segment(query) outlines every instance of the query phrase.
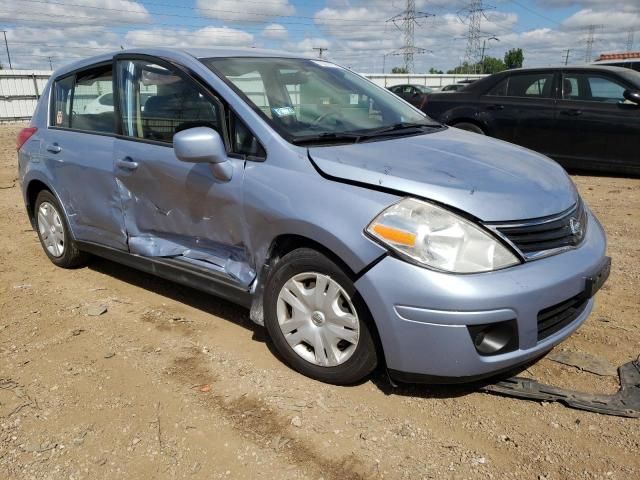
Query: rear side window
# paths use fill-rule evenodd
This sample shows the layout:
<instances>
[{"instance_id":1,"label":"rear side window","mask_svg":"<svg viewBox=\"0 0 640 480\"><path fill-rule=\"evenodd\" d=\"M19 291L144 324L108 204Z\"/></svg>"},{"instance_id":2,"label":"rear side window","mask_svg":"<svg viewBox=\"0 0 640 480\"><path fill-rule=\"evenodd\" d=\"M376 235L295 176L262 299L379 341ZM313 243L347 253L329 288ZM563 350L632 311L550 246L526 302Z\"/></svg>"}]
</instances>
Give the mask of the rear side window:
<instances>
[{"instance_id":1,"label":"rear side window","mask_svg":"<svg viewBox=\"0 0 640 480\"><path fill-rule=\"evenodd\" d=\"M199 126L211 127L222 135L219 105L202 92L196 84L174 71L145 60L124 60L118 62L118 84L122 119L123 135L135 138L171 143L175 133L188 128Z\"/></svg>"},{"instance_id":2,"label":"rear side window","mask_svg":"<svg viewBox=\"0 0 640 480\"><path fill-rule=\"evenodd\" d=\"M71 115L71 106L74 80L74 76L72 75L56 81L53 88L53 105L51 123L52 126L64 128L68 128Z\"/></svg>"},{"instance_id":3,"label":"rear side window","mask_svg":"<svg viewBox=\"0 0 640 480\"><path fill-rule=\"evenodd\" d=\"M103 103L104 97L113 96L112 68L111 65L76 74L74 87L72 114L70 128L87 131L105 133L115 133L115 109L112 101Z\"/></svg>"},{"instance_id":4,"label":"rear side window","mask_svg":"<svg viewBox=\"0 0 640 480\"><path fill-rule=\"evenodd\" d=\"M53 104L51 125L55 127L101 133L115 133L115 115L113 101L108 101L109 95L113 99L112 86L112 69L110 65L91 69L56 80L53 89Z\"/></svg>"},{"instance_id":5,"label":"rear side window","mask_svg":"<svg viewBox=\"0 0 640 480\"><path fill-rule=\"evenodd\" d=\"M552 95L551 89L553 81L553 73L533 73L535 74L514 75L510 77L507 92L507 96L512 97L527 97L550 98Z\"/></svg>"}]
</instances>

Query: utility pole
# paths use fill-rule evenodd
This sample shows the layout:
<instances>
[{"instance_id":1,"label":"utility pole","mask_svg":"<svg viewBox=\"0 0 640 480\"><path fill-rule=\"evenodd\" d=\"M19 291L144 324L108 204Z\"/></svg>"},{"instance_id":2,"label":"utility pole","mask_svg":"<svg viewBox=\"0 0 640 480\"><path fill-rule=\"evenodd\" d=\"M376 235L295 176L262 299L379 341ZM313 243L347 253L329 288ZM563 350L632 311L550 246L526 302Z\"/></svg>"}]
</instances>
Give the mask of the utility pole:
<instances>
[{"instance_id":1,"label":"utility pole","mask_svg":"<svg viewBox=\"0 0 640 480\"><path fill-rule=\"evenodd\" d=\"M318 52L318 58L322 59L323 57L323 52L328 50L328 48L324 47L313 47L313 50L317 50Z\"/></svg>"},{"instance_id":2,"label":"utility pole","mask_svg":"<svg viewBox=\"0 0 640 480\"><path fill-rule=\"evenodd\" d=\"M484 73L484 64L483 62L485 57L485 53L486 45L490 40L494 40L499 41L498 37L493 36L491 37L483 40L483 44L481 52L480 64L480 68L481 72L479 73Z\"/></svg>"},{"instance_id":3,"label":"utility pole","mask_svg":"<svg viewBox=\"0 0 640 480\"><path fill-rule=\"evenodd\" d=\"M631 28L628 32L627 43L627 51L630 52L631 52L633 48L635 31L632 29Z\"/></svg>"},{"instance_id":4,"label":"utility pole","mask_svg":"<svg viewBox=\"0 0 640 480\"><path fill-rule=\"evenodd\" d=\"M50 71L51 69L53 72L52 58L53 57L49 56L47 57L49 62L50 67Z\"/></svg>"},{"instance_id":5,"label":"utility pole","mask_svg":"<svg viewBox=\"0 0 640 480\"><path fill-rule=\"evenodd\" d=\"M12 70L11 58L10 55L7 39L6 34L7 32L3 30L2 32L4 36L4 40L6 49L7 57L8 57L9 69Z\"/></svg>"},{"instance_id":6,"label":"utility pole","mask_svg":"<svg viewBox=\"0 0 640 480\"><path fill-rule=\"evenodd\" d=\"M463 23L468 22L469 28L467 36L467 45L465 51L465 60L469 66L474 65L474 74L475 72L475 65L483 54L480 44L481 34L481 21L482 17L486 17L484 13L488 8L483 5L483 0L470 0L469 6L467 8L460 11L459 16ZM464 20L460 15L464 12L466 14Z\"/></svg>"},{"instance_id":7,"label":"utility pole","mask_svg":"<svg viewBox=\"0 0 640 480\"><path fill-rule=\"evenodd\" d=\"M414 55L427 52L427 50L415 46L415 25L418 24L417 19L422 18L426 18L435 16L434 14L425 12L416 12L415 0L407 0L406 5L406 9L402 12L387 20L393 22L396 27L403 32L404 40L404 46L397 51L402 54L404 58L404 68L408 73L412 73L415 67L414 60Z\"/></svg>"},{"instance_id":8,"label":"utility pole","mask_svg":"<svg viewBox=\"0 0 640 480\"><path fill-rule=\"evenodd\" d=\"M593 45L595 40L595 33L597 28L601 26L592 24L588 26L588 34L586 42L585 63L590 63L592 60Z\"/></svg>"},{"instance_id":9,"label":"utility pole","mask_svg":"<svg viewBox=\"0 0 640 480\"><path fill-rule=\"evenodd\" d=\"M567 49L563 52L565 52L565 58L564 65L568 65L568 61L571 49Z\"/></svg>"}]
</instances>

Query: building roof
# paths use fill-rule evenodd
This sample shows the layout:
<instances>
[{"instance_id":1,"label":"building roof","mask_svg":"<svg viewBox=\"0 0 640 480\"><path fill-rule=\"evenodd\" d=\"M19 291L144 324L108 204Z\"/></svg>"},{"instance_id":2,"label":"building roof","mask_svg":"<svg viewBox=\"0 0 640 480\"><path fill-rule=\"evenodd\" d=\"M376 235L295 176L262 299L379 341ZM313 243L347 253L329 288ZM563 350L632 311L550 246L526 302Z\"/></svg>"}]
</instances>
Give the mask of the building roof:
<instances>
[{"instance_id":1,"label":"building roof","mask_svg":"<svg viewBox=\"0 0 640 480\"><path fill-rule=\"evenodd\" d=\"M605 53L600 55L596 61L617 60L636 59L640 60L640 51L636 52L632 52L610 53Z\"/></svg>"}]
</instances>

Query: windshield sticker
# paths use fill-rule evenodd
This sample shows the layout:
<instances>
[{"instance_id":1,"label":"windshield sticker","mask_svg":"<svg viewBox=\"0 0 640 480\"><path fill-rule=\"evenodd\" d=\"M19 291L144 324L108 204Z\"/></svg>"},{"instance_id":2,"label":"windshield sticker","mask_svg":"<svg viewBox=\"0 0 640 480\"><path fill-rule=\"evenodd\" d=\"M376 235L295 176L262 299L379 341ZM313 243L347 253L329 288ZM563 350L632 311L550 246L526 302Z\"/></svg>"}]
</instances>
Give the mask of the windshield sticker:
<instances>
[{"instance_id":1,"label":"windshield sticker","mask_svg":"<svg viewBox=\"0 0 640 480\"><path fill-rule=\"evenodd\" d=\"M288 106L286 107L273 108L271 109L274 114L279 117L290 116L295 116L295 111L293 107Z\"/></svg>"},{"instance_id":2,"label":"windshield sticker","mask_svg":"<svg viewBox=\"0 0 640 480\"><path fill-rule=\"evenodd\" d=\"M355 105L359 104L359 94L350 94L350 102L349 100L350 105Z\"/></svg>"},{"instance_id":3,"label":"windshield sticker","mask_svg":"<svg viewBox=\"0 0 640 480\"><path fill-rule=\"evenodd\" d=\"M56 116L56 123L57 125L61 125L63 122L63 114L61 110L58 110Z\"/></svg>"}]
</instances>

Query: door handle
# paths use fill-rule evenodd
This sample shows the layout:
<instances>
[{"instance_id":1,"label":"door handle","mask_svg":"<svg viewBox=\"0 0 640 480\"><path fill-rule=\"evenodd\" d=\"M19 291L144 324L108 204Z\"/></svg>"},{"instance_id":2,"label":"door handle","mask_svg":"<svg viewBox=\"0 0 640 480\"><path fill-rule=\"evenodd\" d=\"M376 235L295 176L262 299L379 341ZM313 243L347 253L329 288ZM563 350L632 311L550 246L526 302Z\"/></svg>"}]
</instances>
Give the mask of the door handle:
<instances>
[{"instance_id":1,"label":"door handle","mask_svg":"<svg viewBox=\"0 0 640 480\"><path fill-rule=\"evenodd\" d=\"M582 115L583 112L581 110L577 109L572 109L568 110L564 110L560 111L561 114L569 116L577 116Z\"/></svg>"},{"instance_id":2,"label":"door handle","mask_svg":"<svg viewBox=\"0 0 640 480\"><path fill-rule=\"evenodd\" d=\"M129 157L125 157L116 161L116 165L121 168L129 170L134 170L138 168L138 163L134 161Z\"/></svg>"},{"instance_id":3,"label":"door handle","mask_svg":"<svg viewBox=\"0 0 640 480\"><path fill-rule=\"evenodd\" d=\"M489 105L488 109L493 110L503 110L505 108L504 105L499 104Z\"/></svg>"},{"instance_id":4,"label":"door handle","mask_svg":"<svg viewBox=\"0 0 640 480\"><path fill-rule=\"evenodd\" d=\"M62 149L57 143L53 143L46 146L46 150L51 153L56 153L54 154L60 153Z\"/></svg>"}]
</instances>

